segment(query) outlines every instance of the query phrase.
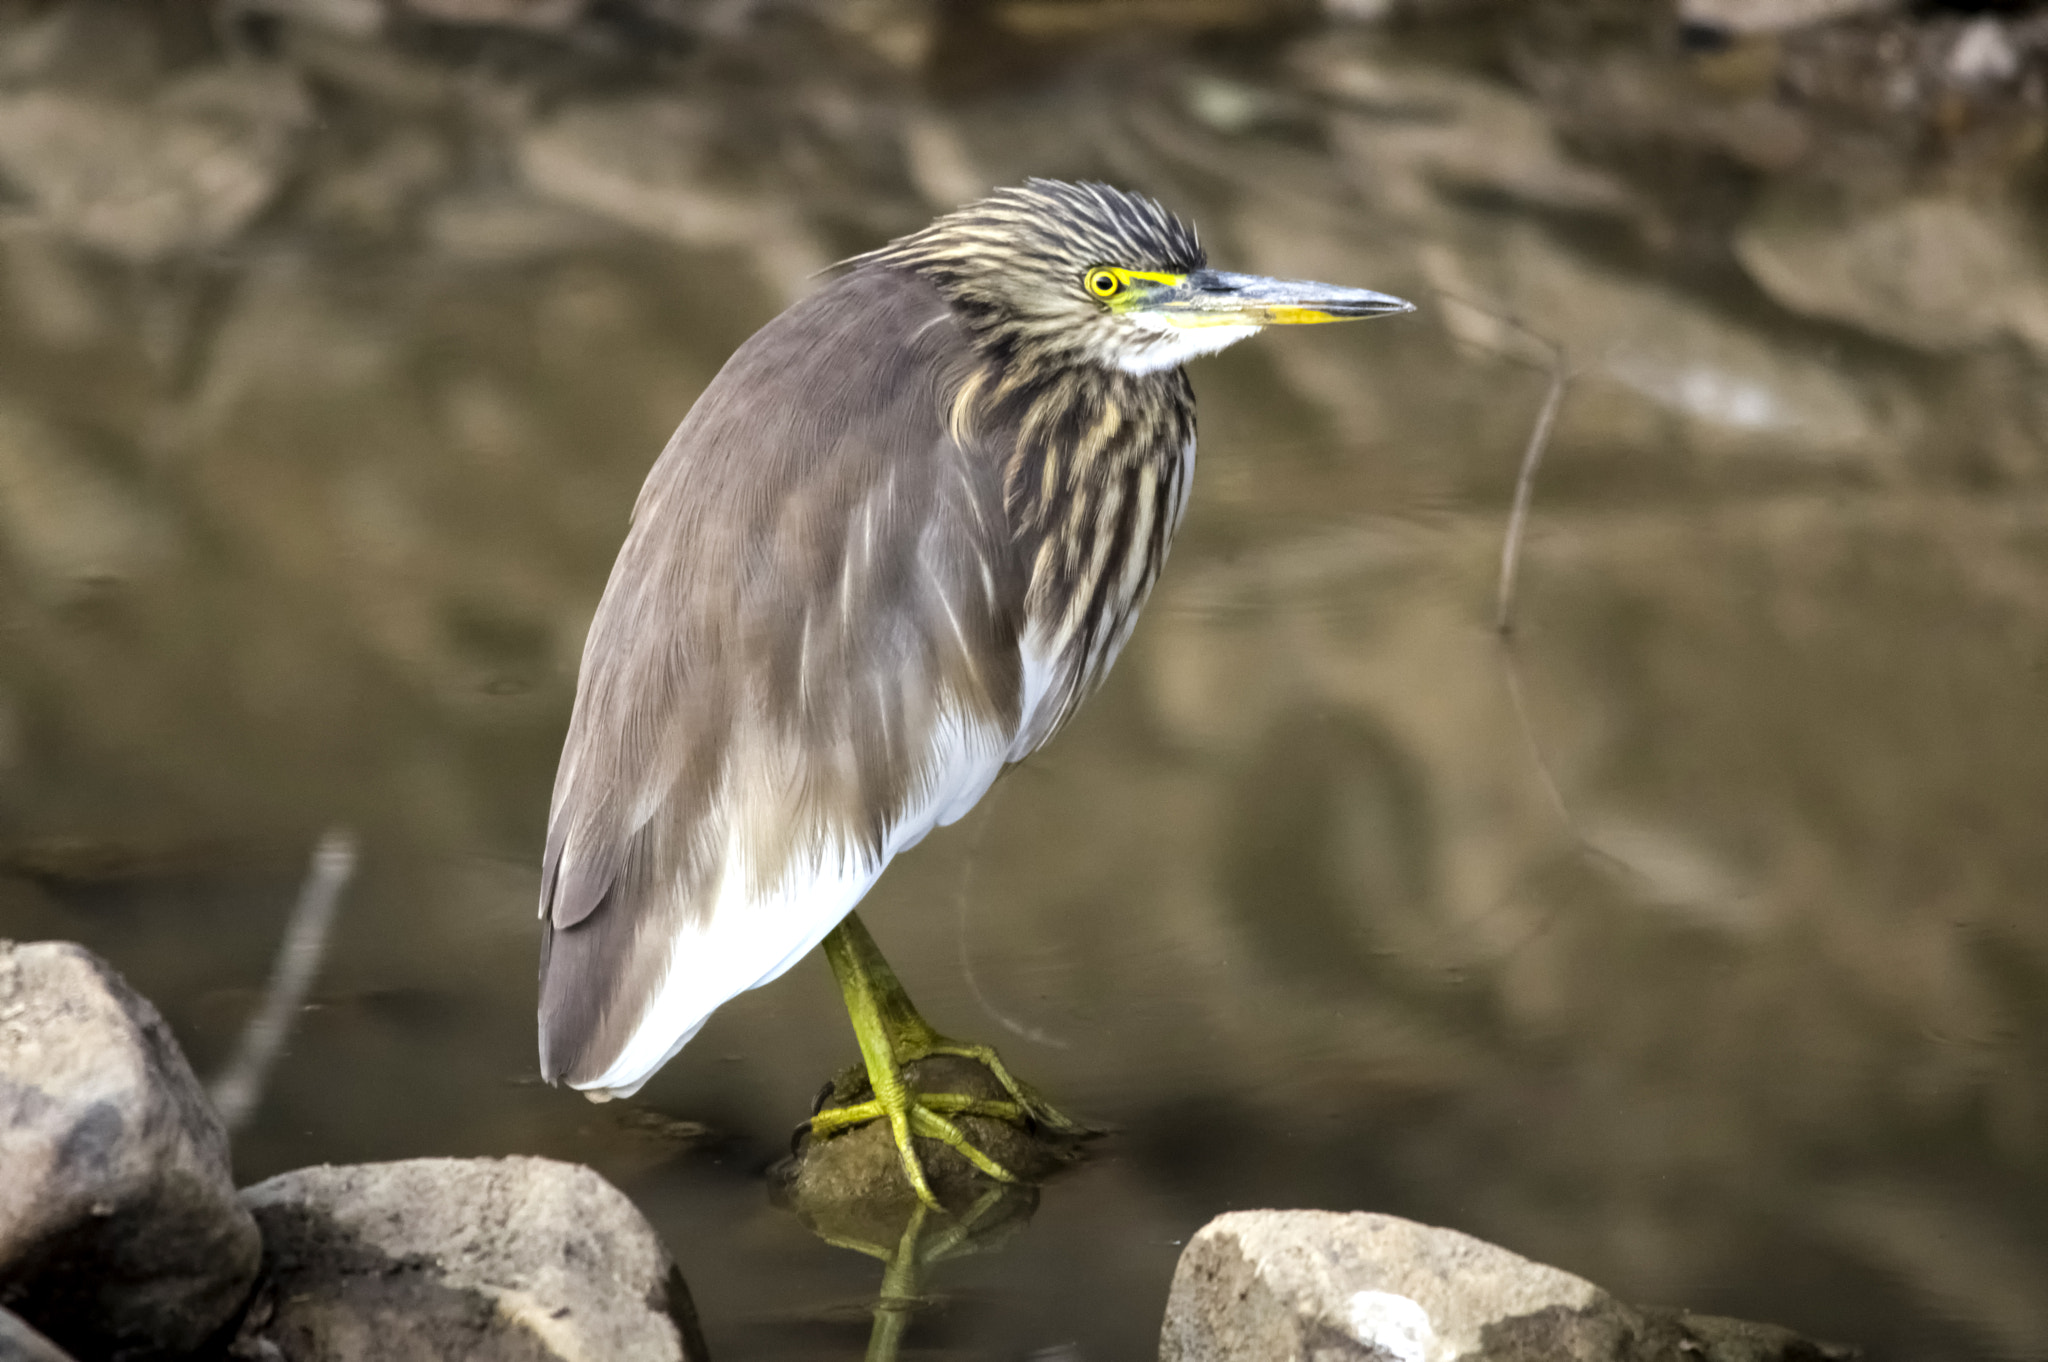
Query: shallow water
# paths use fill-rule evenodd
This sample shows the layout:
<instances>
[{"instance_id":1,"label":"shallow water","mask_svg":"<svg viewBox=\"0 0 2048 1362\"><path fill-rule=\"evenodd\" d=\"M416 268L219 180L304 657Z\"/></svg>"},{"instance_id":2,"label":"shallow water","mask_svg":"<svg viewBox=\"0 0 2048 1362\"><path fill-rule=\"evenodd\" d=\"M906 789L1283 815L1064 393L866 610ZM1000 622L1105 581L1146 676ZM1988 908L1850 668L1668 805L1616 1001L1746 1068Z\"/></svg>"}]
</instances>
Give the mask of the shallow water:
<instances>
[{"instance_id":1,"label":"shallow water","mask_svg":"<svg viewBox=\"0 0 2048 1362\"><path fill-rule=\"evenodd\" d=\"M1024 173L1102 177L1156 194L1198 222L1219 266L1373 286L1419 300L1416 317L1264 337L1194 367L1204 429L1196 498L1169 570L1113 680L1060 740L889 873L862 913L938 1026L996 1042L1020 1073L1112 1132L997 1252L943 1264L910 1342L930 1357L1106 1359L1149 1356L1179 1244L1214 1213L1254 1205L1379 1209L1472 1232L1641 1300L1776 1321L1895 1360L2048 1357L2048 702L2048 277L2025 99L1991 96L1938 151L1765 116L1798 46L1689 55L1652 30L1503 20L1380 26L1271 21L1257 4L1209 6L1217 33L1137 33L1052 3L984 6L933 28L915 5L659 29L663 42L417 29L355 37L294 20L127 28L114 7L0 7L0 125L60 92L73 119L221 70L236 93L163 96L157 122L201 105L260 191L243 220L118 229L38 197L35 155L0 133L0 535L0 935L84 940L160 1004L203 1074L219 1068L254 1005L315 837L339 824L363 847L314 999L235 1154L243 1181L311 1162L526 1152L593 1163L654 1217L686 1273L718 1360L858 1356L879 1267L821 1242L768 1196L765 1176L820 1084L854 1056L838 997L818 959L727 1007L635 1103L597 1107L537 1083L532 1036L537 851L583 632L647 463L723 356L832 260ZM1506 504L1548 377L1500 314L1563 344L1572 378L1529 525L1512 646L1490 628ZM1641 70L1686 78L1692 104L1624 99Z\"/></svg>"}]
</instances>

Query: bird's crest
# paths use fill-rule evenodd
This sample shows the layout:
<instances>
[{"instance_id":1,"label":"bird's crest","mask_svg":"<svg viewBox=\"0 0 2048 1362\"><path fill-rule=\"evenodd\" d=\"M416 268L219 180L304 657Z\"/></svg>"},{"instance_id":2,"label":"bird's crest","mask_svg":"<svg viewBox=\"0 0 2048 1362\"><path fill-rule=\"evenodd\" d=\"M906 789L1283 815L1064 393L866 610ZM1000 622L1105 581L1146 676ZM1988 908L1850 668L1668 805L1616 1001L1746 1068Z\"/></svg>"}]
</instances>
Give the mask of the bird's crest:
<instances>
[{"instance_id":1,"label":"bird's crest","mask_svg":"<svg viewBox=\"0 0 2048 1362\"><path fill-rule=\"evenodd\" d=\"M855 266L872 263L943 275L996 268L1076 274L1094 264L1181 274L1204 267L1207 261L1195 229L1149 198L1095 182L1074 183L1035 178L949 212L926 227L847 262Z\"/></svg>"}]
</instances>

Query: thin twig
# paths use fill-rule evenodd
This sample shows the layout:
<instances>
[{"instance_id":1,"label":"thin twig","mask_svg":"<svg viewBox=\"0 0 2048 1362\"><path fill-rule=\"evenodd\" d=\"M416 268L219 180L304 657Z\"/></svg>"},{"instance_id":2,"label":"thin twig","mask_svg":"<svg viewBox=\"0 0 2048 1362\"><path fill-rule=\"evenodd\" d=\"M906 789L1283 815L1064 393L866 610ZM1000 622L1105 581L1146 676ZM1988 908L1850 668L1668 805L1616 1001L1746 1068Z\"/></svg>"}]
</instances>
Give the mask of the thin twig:
<instances>
[{"instance_id":1,"label":"thin twig","mask_svg":"<svg viewBox=\"0 0 2048 1362\"><path fill-rule=\"evenodd\" d=\"M315 850L276 957L261 1006L245 1026L235 1052L211 1088L211 1097L225 1127L231 1132L242 1127L258 1107L269 1074L284 1047L320 965L341 894L356 869L357 849L353 832L338 828L327 831Z\"/></svg>"},{"instance_id":2,"label":"thin twig","mask_svg":"<svg viewBox=\"0 0 2048 1362\"><path fill-rule=\"evenodd\" d=\"M1550 384L1524 449L1502 547L1496 595L1495 629L1499 639L1503 677L1516 724L1548 801L1563 828L1581 853L1638 880L1648 879L1640 869L1594 841L1586 833L1572 809L1539 740L1522 685L1515 648L1513 612L1522 549L1537 476L1572 375L1564 346L1512 318L1463 298L1443 292L1442 300L1465 307L1531 342L1545 352ZM1525 356L1516 356L1496 341L1469 334L1458 338L1519 362L1534 363Z\"/></svg>"},{"instance_id":3,"label":"thin twig","mask_svg":"<svg viewBox=\"0 0 2048 1362\"><path fill-rule=\"evenodd\" d=\"M1541 784L1559 820L1574 839L1584 845L1587 841L1568 805L1538 739L1526 704L1513 648L1504 644L1501 656L1504 677L1512 711Z\"/></svg>"},{"instance_id":4,"label":"thin twig","mask_svg":"<svg viewBox=\"0 0 2048 1362\"><path fill-rule=\"evenodd\" d=\"M1532 500L1537 473L1548 445L1568 381L1563 349L1552 344L1553 358L1549 388L1524 451L1502 548L1496 600L1495 630L1504 637L1512 634L1512 614L1523 538Z\"/></svg>"},{"instance_id":5,"label":"thin twig","mask_svg":"<svg viewBox=\"0 0 2048 1362\"><path fill-rule=\"evenodd\" d=\"M1526 355L1515 354L1498 334L1484 334L1479 328L1451 326L1454 338L1505 358L1548 370L1549 386L1525 445L1501 549L1494 622L1501 647L1501 662L1511 709L1546 797L1567 833L1581 846L1588 846L1536 735L1523 692L1513 646L1513 615L1521 556L1537 478L1571 376L1563 346L1508 315L1456 295L1439 291L1440 300L1468 310L1497 327L1534 345L1545 356L1540 363Z\"/></svg>"},{"instance_id":6,"label":"thin twig","mask_svg":"<svg viewBox=\"0 0 2048 1362\"><path fill-rule=\"evenodd\" d=\"M1439 299L1485 318L1493 326L1531 343L1544 354L1541 362L1515 353L1495 335L1482 334L1477 328L1451 326L1453 338L1510 360L1546 370L1551 382L1523 453L1503 542L1496 597L1495 628L1503 637L1512 633L1512 615L1522 547L1538 471L1545 456L1571 375L1567 354L1561 343L1538 332L1512 316L1439 289Z\"/></svg>"},{"instance_id":7,"label":"thin twig","mask_svg":"<svg viewBox=\"0 0 2048 1362\"><path fill-rule=\"evenodd\" d=\"M1607 866L1639 884L1650 884L1650 878L1643 870L1589 836L1566 801L1562 788L1537 737L1533 719L1527 707L1512 639L1503 637L1501 649L1502 668L1511 707L1531 760L1550 803L1565 831L1581 852L1594 861Z\"/></svg>"}]
</instances>

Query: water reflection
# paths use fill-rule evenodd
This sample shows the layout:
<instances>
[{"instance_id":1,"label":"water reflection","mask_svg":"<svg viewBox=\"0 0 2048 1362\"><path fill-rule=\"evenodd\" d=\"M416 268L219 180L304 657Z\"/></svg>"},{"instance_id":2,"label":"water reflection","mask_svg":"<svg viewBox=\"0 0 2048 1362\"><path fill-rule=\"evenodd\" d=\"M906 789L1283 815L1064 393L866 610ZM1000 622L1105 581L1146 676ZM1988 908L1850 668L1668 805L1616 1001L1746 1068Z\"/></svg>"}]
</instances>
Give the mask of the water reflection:
<instances>
[{"instance_id":1,"label":"water reflection","mask_svg":"<svg viewBox=\"0 0 2048 1362\"><path fill-rule=\"evenodd\" d=\"M883 1266L865 1358L870 1362L894 1362L907 1343L916 1315L939 1304L930 1291L933 1268L955 1258L997 1252L1030 1221L1038 1208L1041 1182L1078 1160L1082 1141L982 1117L958 1118L969 1141L1019 1178L1007 1183L990 1178L935 1140L918 1140L927 1176L942 1209L934 1211L915 1196L885 1125L877 1122L822 1140L801 1135L793 1156L769 1171L775 1202L793 1212L812 1233L829 1245L880 1260ZM971 1061L942 1057L915 1063L905 1071L915 1089L1000 1098L1004 1089L985 1068ZM856 1070L834 1086L860 1081Z\"/></svg>"},{"instance_id":2,"label":"water reflection","mask_svg":"<svg viewBox=\"0 0 2048 1362\"><path fill-rule=\"evenodd\" d=\"M363 855L322 982L236 1155L245 1179L316 1161L516 1151L592 1161L648 1207L688 1273L720 1361L801 1355L815 1302L870 1294L873 1268L763 1203L761 1176L846 1042L837 994L816 962L723 1011L644 1101L676 1139L531 1084L534 859L582 633L648 461L719 362L823 264L1023 174L1098 175L1160 195L1198 222L1218 263L1290 277L1369 279L1426 306L1402 332L1271 337L1196 367L1204 441L1189 523L1124 664L1068 734L879 886L868 922L935 1023L996 1041L1019 1070L1123 1134L1063 1180L999 1260L952 1258L945 1279L977 1302L948 1345L994 1359L1068 1345L1088 1359L1146 1355L1180 1239L1227 1205L1370 1206L1472 1231L1615 1288L1939 1362L2041 1356L2048 1261L2048 722L2048 369L2041 187L2043 19L2024 7L1925 6L1699 50L1657 5L1344 5L1349 24L1291 5L605 3L563 27L442 23L436 4L269 0L253 5L0 4L0 932L85 939L160 1003L203 1073L223 1062L262 984L316 831L357 827ZM1511 692L1489 620L1504 510L1545 381L1440 294L1473 298L1562 342L1575 371L1530 522Z\"/></svg>"}]
</instances>

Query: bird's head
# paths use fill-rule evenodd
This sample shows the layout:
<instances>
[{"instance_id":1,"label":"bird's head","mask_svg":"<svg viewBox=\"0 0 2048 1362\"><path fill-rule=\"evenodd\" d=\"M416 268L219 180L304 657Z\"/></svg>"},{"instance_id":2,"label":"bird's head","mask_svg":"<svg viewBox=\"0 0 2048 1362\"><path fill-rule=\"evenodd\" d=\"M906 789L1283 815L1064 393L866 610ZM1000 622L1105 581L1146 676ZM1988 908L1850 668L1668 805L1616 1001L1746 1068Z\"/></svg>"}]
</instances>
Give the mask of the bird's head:
<instances>
[{"instance_id":1,"label":"bird's head","mask_svg":"<svg viewBox=\"0 0 2048 1362\"><path fill-rule=\"evenodd\" d=\"M946 214L930 225L850 263L911 269L933 281L982 340L1018 355L1055 363L1090 363L1135 374L1161 371L1246 338L1266 326L1334 322L1412 310L1412 303L1370 290L1210 270L1194 230L1151 200L1104 185L1033 179Z\"/></svg>"}]
</instances>

